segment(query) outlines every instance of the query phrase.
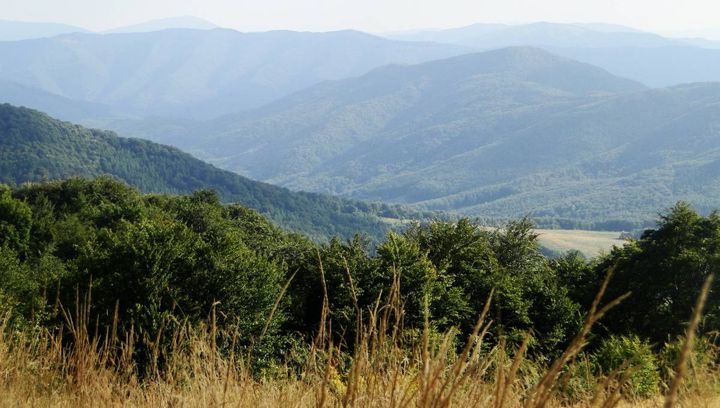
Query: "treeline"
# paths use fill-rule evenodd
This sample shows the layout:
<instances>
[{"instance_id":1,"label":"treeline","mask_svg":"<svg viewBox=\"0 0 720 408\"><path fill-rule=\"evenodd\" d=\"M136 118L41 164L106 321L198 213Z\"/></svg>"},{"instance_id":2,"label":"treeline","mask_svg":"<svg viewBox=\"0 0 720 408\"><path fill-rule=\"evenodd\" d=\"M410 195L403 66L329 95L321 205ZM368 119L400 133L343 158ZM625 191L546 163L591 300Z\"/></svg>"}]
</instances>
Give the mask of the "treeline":
<instances>
[{"instance_id":1,"label":"treeline","mask_svg":"<svg viewBox=\"0 0 720 408\"><path fill-rule=\"evenodd\" d=\"M58 328L67 322L63 311L71 311L81 302L90 302L90 318L98 333L146 333L145 339L153 339L186 323L199 324L212 317L219 328L239 335L222 347L254 348L258 366L271 365L288 358L288 349L312 342L327 306L337 344L351 351L358 320L368 319L370 311L394 297L402 304L401 328L411 338L424 330L426 318L432 333L443 333L456 327L459 339L467 338L490 294L494 292L489 314L493 321L487 341L519 342L528 331L534 332L531 352L548 358L561 352L578 330L588 308L608 270L613 270L608 298L632 291L631 297L607 315L595 330L596 339L634 338L649 348L660 348L681 334L705 277L720 270L720 215L700 216L685 204L678 204L659 219L657 228L602 258L589 261L573 252L552 260L542 255L530 220L517 220L494 232L479 228L467 219L411 225L373 247L362 237L317 244L304 236L282 232L254 211L235 205L223 205L215 193L203 190L187 196L144 195L107 177L0 188L0 314L10 313L13 327ZM703 333L720 329L720 288L716 282L710 294L702 327ZM136 347L138 361L149 358L142 347Z\"/></svg>"}]
</instances>

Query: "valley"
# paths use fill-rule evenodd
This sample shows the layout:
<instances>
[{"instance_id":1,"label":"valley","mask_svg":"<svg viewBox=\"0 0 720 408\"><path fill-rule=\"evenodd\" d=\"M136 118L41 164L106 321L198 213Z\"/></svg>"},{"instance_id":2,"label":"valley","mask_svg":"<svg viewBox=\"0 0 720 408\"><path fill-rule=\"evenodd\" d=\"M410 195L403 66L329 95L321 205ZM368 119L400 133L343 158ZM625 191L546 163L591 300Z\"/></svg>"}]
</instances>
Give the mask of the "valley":
<instances>
[{"instance_id":1,"label":"valley","mask_svg":"<svg viewBox=\"0 0 720 408\"><path fill-rule=\"evenodd\" d=\"M304 407L390 408L716 407L720 379L720 37L692 38L633 27L665 27L667 32L710 33L720 10L711 3L564 1L557 0L354 2L327 0L266 0L262 2L124 0L104 3L90 0L38 0L32 4L0 4L0 407Z\"/></svg>"},{"instance_id":2,"label":"valley","mask_svg":"<svg viewBox=\"0 0 720 408\"><path fill-rule=\"evenodd\" d=\"M444 212L493 222L529 216L544 229L640 231L652 225L657 212L685 200L705 214L720 204L720 187L715 170L720 162L720 147L716 145L720 104L720 89L704 69L713 65L718 48L711 42L662 36L617 25L538 23L514 25L480 24L454 29L375 35L349 30L322 33L283 31L245 33L218 27L201 19L176 18L96 33L70 27L53 27L59 34L0 43L0 101L37 109L54 117L90 127L115 130L120 136L147 139L178 148L227 171L295 191L404 206L405 211L419 213ZM677 77L668 77L663 67L671 65L653 56L671 59L681 55L694 69L673 69ZM25 33L41 32L42 26L28 26Z\"/></svg>"}]
</instances>

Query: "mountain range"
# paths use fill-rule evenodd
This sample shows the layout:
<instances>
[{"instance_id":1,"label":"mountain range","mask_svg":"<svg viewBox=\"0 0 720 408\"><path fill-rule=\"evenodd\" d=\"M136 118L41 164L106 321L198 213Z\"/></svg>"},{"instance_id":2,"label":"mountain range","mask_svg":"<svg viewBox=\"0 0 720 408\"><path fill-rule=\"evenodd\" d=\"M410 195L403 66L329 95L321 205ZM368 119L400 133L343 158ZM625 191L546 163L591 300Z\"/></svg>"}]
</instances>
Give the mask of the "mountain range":
<instances>
[{"instance_id":1,"label":"mountain range","mask_svg":"<svg viewBox=\"0 0 720 408\"><path fill-rule=\"evenodd\" d=\"M493 24L480 24L454 29L391 35L386 38L354 31L319 33L284 31L245 33L227 29L212 29L212 23L187 17L154 21L114 30L115 34L75 33L24 41L0 41L0 80L32 89L32 93L47 92L49 99L65 98L67 104L80 104L84 110L97 103L91 111L103 110L103 115L87 114L65 117L62 111L47 110L63 119L124 131L136 120L193 119L205 120L263 106L327 80L341 80L362 75L373 69L391 64L415 64L475 52L514 46L534 46L568 58L598 66L618 76L632 79L654 88L693 82L720 81L720 43L695 39L673 39L616 25L538 23L514 26ZM18 104L25 102L3 94L1 101Z\"/></svg>"},{"instance_id":2,"label":"mountain range","mask_svg":"<svg viewBox=\"0 0 720 408\"><path fill-rule=\"evenodd\" d=\"M198 30L184 29L171 29L144 33L116 34L74 34L24 41L0 42L0 79L80 102L101 104L111 107L117 117L136 117L161 116L207 118L259 106L325 80L340 79L360 75L374 68L393 63L417 63L459 54L465 50L461 47L433 44L394 41L354 31L311 33L283 31L247 34L227 29Z\"/></svg>"},{"instance_id":3,"label":"mountain range","mask_svg":"<svg viewBox=\"0 0 720 408\"><path fill-rule=\"evenodd\" d=\"M411 205L417 210L445 210L494 219L531 215L547 226L629 229L647 225L659 210L682 198L707 211L720 205L716 178L718 110L720 51L712 41L673 39L616 25L582 24L476 25L458 29L389 35L385 38L354 31L319 33L281 31L249 33L213 28L201 21L160 22L131 29L144 32L106 34L76 33L32 40L0 42L0 101L35 108L65 120L176 146L221 168L291 189ZM198 29L162 29L171 24L198 24ZM181 191L157 182L159 191Z\"/></svg>"},{"instance_id":4,"label":"mountain range","mask_svg":"<svg viewBox=\"0 0 720 408\"><path fill-rule=\"evenodd\" d=\"M78 33L91 33L92 31L81 27L65 24L46 22L28 22L22 21L0 20L0 41L14 41L52 37L65 34ZM210 22L196 17L186 16L175 17L152 20L136 24L119 27L105 31L105 33L135 33L156 31L168 29L208 29L217 28L217 26Z\"/></svg>"},{"instance_id":5,"label":"mountain range","mask_svg":"<svg viewBox=\"0 0 720 408\"><path fill-rule=\"evenodd\" d=\"M633 79L652 87L662 87L691 82L720 81L720 42L691 38L670 38L622 26L603 24L562 24L541 22L521 25L477 24L453 29L424 31L400 34L387 34L388 38L410 41L423 41L450 44L481 50L487 50L513 46L532 46L542 48L553 53L603 68L617 75Z\"/></svg>"},{"instance_id":6,"label":"mountain range","mask_svg":"<svg viewBox=\"0 0 720 408\"><path fill-rule=\"evenodd\" d=\"M704 83L652 90L639 83L615 76L599 68L560 57L535 48L518 47L462 56L417 65L383 67L358 78L323 83L262 108L209 121L187 129L187 136L174 139L185 149L221 167L293 189L323 192L356 198L410 204L422 209L447 210L496 219L531 215L540 220L563 220L567 226L578 226L591 219L595 226L625 228L649 222L658 210L686 198L705 210L720 204L720 188L714 168L720 167L720 84Z\"/></svg>"},{"instance_id":7,"label":"mountain range","mask_svg":"<svg viewBox=\"0 0 720 408\"><path fill-rule=\"evenodd\" d=\"M361 231L373 239L381 239L390 227L389 221L403 215L403 209L396 206L366 203L309 193L299 193L251 180L230 172L218 169L174 148L142 140L119 137L112 132L89 129L69 123L59 121L35 110L0 103L0 183L18 184L75 177L95 177L107 175L150 193L188 193L203 189L214 189L224 202L235 203L254 209L267 216L277 224L293 231L301 232L315 239L322 240L335 236L350 238ZM404 213L414 217L418 213Z\"/></svg>"},{"instance_id":8,"label":"mountain range","mask_svg":"<svg viewBox=\"0 0 720 408\"><path fill-rule=\"evenodd\" d=\"M480 23L464 27L441 30L420 31L407 34L389 34L387 37L407 41L417 41L461 44L477 48L497 48L515 46L537 46L597 48L606 47L648 47L665 46L671 44L681 44L682 40L671 40L656 34L644 32L623 26L604 24L563 24L542 22L514 25Z\"/></svg>"},{"instance_id":9,"label":"mountain range","mask_svg":"<svg viewBox=\"0 0 720 408\"><path fill-rule=\"evenodd\" d=\"M138 33L158 31L170 29L186 29L207 30L217 28L219 27L211 22L197 17L189 16L178 16L180 17L175 17L156 19L136 24L120 27L105 31L105 33Z\"/></svg>"},{"instance_id":10,"label":"mountain range","mask_svg":"<svg viewBox=\"0 0 720 408\"><path fill-rule=\"evenodd\" d=\"M89 30L71 25L55 23L39 22L24 22L18 21L0 20L0 41L14 41L50 37L64 34L84 32L89 32Z\"/></svg>"}]
</instances>

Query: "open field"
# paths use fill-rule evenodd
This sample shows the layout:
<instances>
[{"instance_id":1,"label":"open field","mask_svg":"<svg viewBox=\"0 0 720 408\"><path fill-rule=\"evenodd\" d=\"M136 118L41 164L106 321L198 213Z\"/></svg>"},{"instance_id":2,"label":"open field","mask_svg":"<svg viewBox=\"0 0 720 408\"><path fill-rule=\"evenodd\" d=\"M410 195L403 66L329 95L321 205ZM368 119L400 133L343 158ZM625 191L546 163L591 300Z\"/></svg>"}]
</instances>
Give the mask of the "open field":
<instances>
[{"instance_id":1,"label":"open field","mask_svg":"<svg viewBox=\"0 0 720 408\"><path fill-rule=\"evenodd\" d=\"M536 230L540 237L540 240L543 246L554 251L563 252L570 250L577 250L589 257L593 257L610 251L613 246L622 246L625 241L620 238L621 232L573 230L559 230L540 229Z\"/></svg>"},{"instance_id":2,"label":"open field","mask_svg":"<svg viewBox=\"0 0 720 408\"><path fill-rule=\"evenodd\" d=\"M576 250L588 257L594 257L608 252L615 246L622 246L626 241L620 238L622 232L606 231L574 230L550 229L535 229L535 232L539 235L539 239L542 246L552 251L561 253L572 250ZM494 229L494 227L483 227L483 229L490 230Z\"/></svg>"}]
</instances>

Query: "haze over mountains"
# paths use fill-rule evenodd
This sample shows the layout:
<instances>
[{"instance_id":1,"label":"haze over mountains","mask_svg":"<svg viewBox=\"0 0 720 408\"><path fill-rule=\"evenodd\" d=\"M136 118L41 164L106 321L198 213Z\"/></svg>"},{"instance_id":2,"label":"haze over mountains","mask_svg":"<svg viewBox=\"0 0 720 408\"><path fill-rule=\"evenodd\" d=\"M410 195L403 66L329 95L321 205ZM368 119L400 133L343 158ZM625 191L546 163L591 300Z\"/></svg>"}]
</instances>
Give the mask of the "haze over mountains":
<instances>
[{"instance_id":1,"label":"haze over mountains","mask_svg":"<svg viewBox=\"0 0 720 408\"><path fill-rule=\"evenodd\" d=\"M676 42L656 34L639 31L628 27L605 24L564 24L539 22L530 24L516 25L494 24L476 24L464 27L442 30L421 31L405 34L389 34L388 37L407 41L419 41L445 43L457 43L478 48L494 48L525 45L563 47L602 47L637 46L646 47L667 45Z\"/></svg>"},{"instance_id":2,"label":"haze over mountains","mask_svg":"<svg viewBox=\"0 0 720 408\"><path fill-rule=\"evenodd\" d=\"M106 104L124 115L212 117L258 106L324 80L345 78L362 74L373 68L392 63L415 63L460 54L461 47L393 41L358 32L304 33L283 31L246 34L227 29L199 30L182 29L128 34L78 34L26 41L0 43L0 79L79 101Z\"/></svg>"},{"instance_id":3,"label":"haze over mountains","mask_svg":"<svg viewBox=\"0 0 720 408\"><path fill-rule=\"evenodd\" d=\"M52 37L65 34L78 33L90 33L93 31L81 27L64 24L48 22L28 22L20 21L0 20L0 41L14 41ZM149 32L170 29L207 29L218 28L215 24L199 18L190 16L180 16L153 20L116 28L109 30L103 32L108 33L132 33Z\"/></svg>"},{"instance_id":4,"label":"haze over mountains","mask_svg":"<svg viewBox=\"0 0 720 408\"><path fill-rule=\"evenodd\" d=\"M598 68L553 55L539 49L519 47L468 55L414 66L382 68L356 79L321 84L258 110L219 119L189 130L194 137L178 139L182 147L227 169L295 189L326 192L363 199L414 204L421 208L449 210L499 219L528 214L540 218L567 220L568 225L580 225L587 219L606 226L620 220L644 223L659 209L683 198L709 209L719 198L713 169L720 164L720 84L695 84L653 91L636 82L617 77Z\"/></svg>"},{"instance_id":5,"label":"haze over mountains","mask_svg":"<svg viewBox=\"0 0 720 408\"><path fill-rule=\"evenodd\" d=\"M200 18L189 16L182 16L180 17L176 17L157 19L104 31L106 33L139 33L157 31L171 29L186 29L207 30L217 28L219 27L211 22Z\"/></svg>"},{"instance_id":6,"label":"haze over mountains","mask_svg":"<svg viewBox=\"0 0 720 408\"><path fill-rule=\"evenodd\" d=\"M447 210L494 219L531 215L547 225L626 229L645 225L661 209L682 198L706 210L720 206L720 153L720 84L720 50L713 41L668 38L612 24L532 24L516 26L480 24L462 28L390 35L386 38L354 31L319 33L283 31L248 33L214 28L204 21L175 19L130 28L131 33L104 34L76 33L23 41L0 41L0 101L36 108L62 119L118 131L121 135L146 138L182 148L218 166L252 178L300 190L336 194L352 198L410 204L419 209Z\"/></svg>"},{"instance_id":7,"label":"haze over mountains","mask_svg":"<svg viewBox=\"0 0 720 408\"><path fill-rule=\"evenodd\" d=\"M535 23L522 25L479 24L454 29L423 31L412 33L387 35L392 38L410 41L427 41L465 46L479 50L486 50L512 46L536 46L557 54L601 67L617 75L633 79L654 87L670 86L689 82L710 81L720 81L720 43L696 38L680 39L668 38L622 26L603 24L572 24Z\"/></svg>"},{"instance_id":8,"label":"haze over mountains","mask_svg":"<svg viewBox=\"0 0 720 408\"><path fill-rule=\"evenodd\" d=\"M63 97L77 102L104 105L98 108L107 112L100 121L91 114L65 117L61 111L49 111L63 118L97 126L108 126L125 131L128 119L143 119L154 117L209 119L248 109L256 108L323 81L343 79L362 75L372 69L389 64L413 64L473 52L510 46L536 46L557 54L601 67L616 75L635 80L649 86L660 87L692 82L720 81L720 49L711 48L720 44L708 41L671 39L621 26L602 24L561 24L539 23L516 26L493 24L480 24L456 29L429 31L393 36L391 40L353 31L318 33L279 31L259 33L243 33L226 29L211 29L213 24L190 16L154 21L115 30L123 34L72 34L21 42L0 43L0 79L52 94L49 98ZM13 103L24 103L8 94L2 101ZM113 122L107 116L123 120Z\"/></svg>"},{"instance_id":9,"label":"haze over mountains","mask_svg":"<svg viewBox=\"0 0 720 408\"><path fill-rule=\"evenodd\" d=\"M50 37L64 34L80 32L89 32L89 30L82 28L65 24L37 22L20 22L16 21L0 20L0 41L14 41L39 38Z\"/></svg>"},{"instance_id":10,"label":"haze over mountains","mask_svg":"<svg viewBox=\"0 0 720 408\"><path fill-rule=\"evenodd\" d=\"M518 115L542 116L575 102L592 96L645 89L641 84L615 77L600 69L560 58L534 48L509 48L485 53L471 54L414 66L394 66L377 69L359 78L321 84L255 111L222 118L207 124L205 128L192 130L194 134L206 134L205 138L189 139L187 147L211 157L221 156L223 165L265 179L282 182L293 179L296 175L282 176L294 171L299 174L317 167L339 153L358 158L354 146L379 147L376 143L413 142L401 150L386 151L399 163L410 162L426 163L425 153L440 156L451 152L437 149L446 141L457 143L457 132L473 132L467 136L474 140L480 140L479 130L491 138L497 137L500 129L525 127ZM231 154L238 148L248 152L235 156ZM274 154L275 160L267 162L266 154ZM507 115L510 120L498 119L498 115ZM466 152L464 147L456 145L460 152ZM338 192L348 192L338 185Z\"/></svg>"}]
</instances>

